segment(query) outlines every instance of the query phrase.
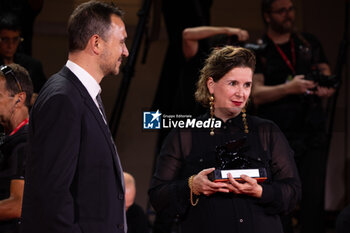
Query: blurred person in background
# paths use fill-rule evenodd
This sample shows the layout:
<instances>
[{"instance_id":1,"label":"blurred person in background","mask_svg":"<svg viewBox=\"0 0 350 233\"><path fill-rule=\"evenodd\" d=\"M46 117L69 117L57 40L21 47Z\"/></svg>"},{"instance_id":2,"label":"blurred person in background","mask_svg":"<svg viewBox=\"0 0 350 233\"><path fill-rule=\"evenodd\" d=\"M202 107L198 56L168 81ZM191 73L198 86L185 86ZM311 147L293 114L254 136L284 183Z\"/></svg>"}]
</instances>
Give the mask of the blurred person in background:
<instances>
[{"instance_id":1,"label":"blurred person in background","mask_svg":"<svg viewBox=\"0 0 350 233\"><path fill-rule=\"evenodd\" d=\"M149 226L147 216L146 216L142 207L135 203L136 191L136 186L135 179L130 173L124 172L125 186L125 197L126 213L128 228L128 233L148 233L149 231Z\"/></svg>"},{"instance_id":2,"label":"blurred person in background","mask_svg":"<svg viewBox=\"0 0 350 233\"><path fill-rule=\"evenodd\" d=\"M25 169L25 162L28 151L28 122L31 96L33 92L33 86L28 73L24 68L16 64L12 64L7 66L0 66L0 122L5 130L5 138L0 144L0 232L5 233L18 233L20 221L24 185Z\"/></svg>"},{"instance_id":3,"label":"blurred person in background","mask_svg":"<svg viewBox=\"0 0 350 233\"><path fill-rule=\"evenodd\" d=\"M328 152L328 146L326 127L327 119L321 102L332 95L335 91L334 86L323 86L320 77L330 81L331 71L321 44L316 37L308 33L300 33L295 28L295 7L292 0L262 0L261 10L266 29L266 33L260 41L260 50L256 51L257 57L257 65L254 77L252 92L252 98L258 116L274 121L286 136L294 152L297 165L302 184L302 199L300 205L300 212L296 214L299 225L302 233L316 232L320 233L324 232L324 201L326 168ZM286 233L293 232L291 220L288 216L283 218Z\"/></svg>"}]
</instances>

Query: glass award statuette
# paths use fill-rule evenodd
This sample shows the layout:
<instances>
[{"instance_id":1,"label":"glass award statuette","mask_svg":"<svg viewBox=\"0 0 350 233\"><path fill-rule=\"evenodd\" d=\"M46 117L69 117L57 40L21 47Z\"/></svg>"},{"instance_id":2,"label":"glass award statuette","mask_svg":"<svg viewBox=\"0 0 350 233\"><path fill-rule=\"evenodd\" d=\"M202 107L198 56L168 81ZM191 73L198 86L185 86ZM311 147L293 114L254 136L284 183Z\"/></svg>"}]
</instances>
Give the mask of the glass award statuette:
<instances>
[{"instance_id":1,"label":"glass award statuette","mask_svg":"<svg viewBox=\"0 0 350 233\"><path fill-rule=\"evenodd\" d=\"M229 141L229 142L222 145L216 147L216 169L211 173L208 176L209 179L214 182L220 182L228 180L228 174L230 173L234 179L240 182L244 182L243 181L240 176L244 174L250 177L257 179L258 182L262 182L266 180L267 176L266 169L263 167L254 167L249 159L243 154L248 150L249 146L246 143L246 138L241 138L241 139Z\"/></svg>"}]
</instances>

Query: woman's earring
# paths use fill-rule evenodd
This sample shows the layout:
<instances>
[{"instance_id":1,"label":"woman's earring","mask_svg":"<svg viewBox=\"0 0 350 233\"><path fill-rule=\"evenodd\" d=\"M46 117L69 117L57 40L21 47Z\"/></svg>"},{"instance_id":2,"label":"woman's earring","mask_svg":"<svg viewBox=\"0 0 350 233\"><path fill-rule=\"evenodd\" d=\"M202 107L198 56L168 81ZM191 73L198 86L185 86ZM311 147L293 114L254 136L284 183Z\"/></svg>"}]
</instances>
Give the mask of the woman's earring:
<instances>
[{"instance_id":1,"label":"woman's earring","mask_svg":"<svg viewBox=\"0 0 350 233\"><path fill-rule=\"evenodd\" d=\"M249 132L247 121L246 116L246 110L244 107L242 110L242 119L244 127L244 132L247 133Z\"/></svg>"},{"instance_id":2,"label":"woman's earring","mask_svg":"<svg viewBox=\"0 0 350 233\"><path fill-rule=\"evenodd\" d=\"M211 122L213 122L214 110L214 97L212 94L209 98L210 111L211 117ZM211 128L210 133L211 137L212 136L216 133L214 133L214 128Z\"/></svg>"}]
</instances>

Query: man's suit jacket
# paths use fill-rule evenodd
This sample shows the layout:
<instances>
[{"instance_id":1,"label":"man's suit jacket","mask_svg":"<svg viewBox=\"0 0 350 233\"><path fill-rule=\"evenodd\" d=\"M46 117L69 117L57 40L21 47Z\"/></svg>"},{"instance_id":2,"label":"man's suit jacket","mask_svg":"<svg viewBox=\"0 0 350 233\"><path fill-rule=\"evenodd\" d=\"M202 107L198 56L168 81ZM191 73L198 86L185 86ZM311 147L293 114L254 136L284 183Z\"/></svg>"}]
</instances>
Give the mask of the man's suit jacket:
<instances>
[{"instance_id":1,"label":"man's suit jacket","mask_svg":"<svg viewBox=\"0 0 350 233\"><path fill-rule=\"evenodd\" d=\"M67 67L63 67L61 71L50 78L44 86L32 110L30 118L30 139L31 151L27 162L21 228L21 233L111 233L124 232L125 228L124 223L125 216L123 175L119 159L107 125L104 121L100 112L85 88L79 80Z\"/></svg>"}]
</instances>

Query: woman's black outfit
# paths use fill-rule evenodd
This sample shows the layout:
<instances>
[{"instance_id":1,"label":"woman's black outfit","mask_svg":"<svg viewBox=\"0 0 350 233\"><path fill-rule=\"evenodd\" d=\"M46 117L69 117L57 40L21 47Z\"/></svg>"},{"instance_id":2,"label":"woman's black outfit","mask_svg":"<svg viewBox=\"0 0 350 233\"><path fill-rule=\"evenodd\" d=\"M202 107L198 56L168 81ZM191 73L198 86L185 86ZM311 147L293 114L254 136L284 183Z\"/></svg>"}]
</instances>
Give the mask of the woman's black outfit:
<instances>
[{"instance_id":1,"label":"woman's black outfit","mask_svg":"<svg viewBox=\"0 0 350 233\"><path fill-rule=\"evenodd\" d=\"M283 232L279 217L280 213L287 212L294 208L296 203L300 198L301 188L292 152L284 136L276 125L270 121L255 117L247 117L249 133L245 134L241 115L222 123L222 127L215 130L215 136L209 136L210 129L176 129L171 132L163 145L149 192L151 202L156 211L165 211L171 215L180 219L180 228L182 233L225 232L263 233L270 232L276 233ZM251 167L265 167L268 174L268 180L261 184L264 190L260 199L244 195L239 195L231 193L216 193L210 196L200 195L198 205L193 207L190 203L190 190L188 186L188 178L207 168L216 167L216 147L232 140L236 140L245 138L249 149L244 152L245 159L251 162ZM205 115L202 119L208 119L209 115Z\"/></svg>"}]
</instances>

